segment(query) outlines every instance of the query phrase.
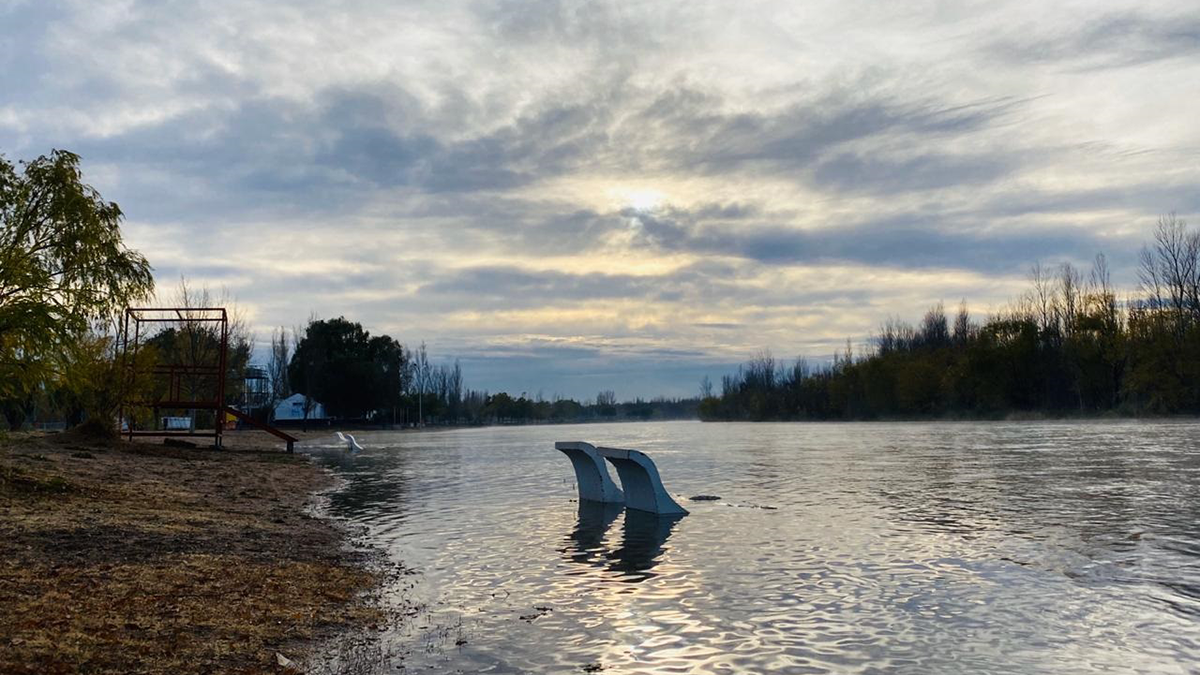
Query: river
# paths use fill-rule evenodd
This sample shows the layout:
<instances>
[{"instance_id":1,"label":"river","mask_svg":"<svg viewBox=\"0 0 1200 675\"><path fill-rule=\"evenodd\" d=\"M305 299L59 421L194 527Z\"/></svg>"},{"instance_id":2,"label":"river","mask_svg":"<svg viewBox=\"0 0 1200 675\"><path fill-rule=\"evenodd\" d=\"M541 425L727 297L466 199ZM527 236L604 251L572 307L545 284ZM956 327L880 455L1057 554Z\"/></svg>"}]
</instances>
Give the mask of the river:
<instances>
[{"instance_id":1,"label":"river","mask_svg":"<svg viewBox=\"0 0 1200 675\"><path fill-rule=\"evenodd\" d=\"M416 573L391 580L391 592L417 602L421 610L382 633L403 672L576 673L981 673L1193 672L1200 657L1200 423L1105 421L1101 422L761 424L678 422L484 428L425 432L367 432L358 437L366 449L353 457L308 442L307 449L346 480L329 505L332 515L362 526L371 542ZM552 445L558 439L640 449L655 459L667 489L691 513L670 520L577 503L571 464ZM720 496L720 501L688 501L700 494Z\"/></svg>"}]
</instances>

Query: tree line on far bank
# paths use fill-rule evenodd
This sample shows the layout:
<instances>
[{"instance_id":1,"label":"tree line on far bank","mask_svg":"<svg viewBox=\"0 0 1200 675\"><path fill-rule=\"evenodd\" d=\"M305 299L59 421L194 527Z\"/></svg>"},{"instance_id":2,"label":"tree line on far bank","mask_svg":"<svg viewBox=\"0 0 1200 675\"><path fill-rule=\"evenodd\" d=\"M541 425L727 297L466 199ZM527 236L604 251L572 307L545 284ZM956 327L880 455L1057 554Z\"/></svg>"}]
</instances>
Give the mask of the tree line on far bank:
<instances>
[{"instance_id":1,"label":"tree line on far bank","mask_svg":"<svg viewBox=\"0 0 1200 675\"><path fill-rule=\"evenodd\" d=\"M972 319L964 302L952 319L938 303L916 327L892 318L883 324L870 352L855 355L849 346L826 367L812 367L802 358L785 365L764 352L722 379L719 396L708 384L698 412L704 420L854 420L900 418L993 418L1015 414L1082 415L1200 415L1200 234L1172 215L1160 219L1152 242L1140 252L1138 290L1121 301L1113 287L1105 258L1100 255L1087 276L1068 263L1052 269L1033 267L1029 290L1009 307L981 323Z\"/></svg>"},{"instance_id":2,"label":"tree line on far bank","mask_svg":"<svg viewBox=\"0 0 1200 675\"><path fill-rule=\"evenodd\" d=\"M305 419L321 404L328 416L345 421L407 425L501 424L695 418L699 399L677 400L662 398L618 403L614 391L600 391L594 400L582 401L557 396L548 400L539 395L532 397L466 389L460 364L435 364L430 361L425 343L416 348L407 348L389 335L372 336L361 324L340 317L326 320L312 318L305 327L290 332L282 327L273 333L267 368L271 405L295 393L303 395Z\"/></svg>"}]
</instances>

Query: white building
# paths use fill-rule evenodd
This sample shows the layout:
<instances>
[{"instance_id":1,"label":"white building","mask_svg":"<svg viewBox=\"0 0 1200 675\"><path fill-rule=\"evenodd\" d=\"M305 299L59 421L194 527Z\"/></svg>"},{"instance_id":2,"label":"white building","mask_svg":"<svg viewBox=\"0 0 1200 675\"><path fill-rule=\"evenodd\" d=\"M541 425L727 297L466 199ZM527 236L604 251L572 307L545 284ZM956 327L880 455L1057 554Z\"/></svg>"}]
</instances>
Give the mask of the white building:
<instances>
[{"instance_id":1,"label":"white building","mask_svg":"<svg viewBox=\"0 0 1200 675\"><path fill-rule=\"evenodd\" d=\"M274 421L299 421L305 419L305 396L301 394L295 394L277 403L274 410ZM315 400L311 400L308 415L308 420L322 420L327 418L324 406Z\"/></svg>"}]
</instances>

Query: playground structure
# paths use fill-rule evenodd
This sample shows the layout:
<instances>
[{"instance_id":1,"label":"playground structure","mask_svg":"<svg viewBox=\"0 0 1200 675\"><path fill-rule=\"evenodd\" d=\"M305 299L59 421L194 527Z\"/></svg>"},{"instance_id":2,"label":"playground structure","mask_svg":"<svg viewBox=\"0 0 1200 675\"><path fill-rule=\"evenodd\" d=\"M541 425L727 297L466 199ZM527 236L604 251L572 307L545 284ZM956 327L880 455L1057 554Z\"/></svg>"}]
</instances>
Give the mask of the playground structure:
<instances>
[{"instance_id":1,"label":"playground structure","mask_svg":"<svg viewBox=\"0 0 1200 675\"><path fill-rule=\"evenodd\" d=\"M226 419L233 418L272 434L286 443L288 452L293 452L296 438L258 420L226 403L229 338L229 320L226 308L126 308L118 334L118 353L122 367L122 386L126 393L120 410L121 434L130 440L138 436L175 436L212 437L214 447L221 448ZM147 365L139 357L152 341L169 342L170 349L163 350ZM165 420L180 417L162 414L166 411L185 411L191 421L187 429L169 428ZM139 411L151 411L148 428L138 428ZM212 414L204 429L196 428L197 413Z\"/></svg>"},{"instance_id":2,"label":"playground structure","mask_svg":"<svg viewBox=\"0 0 1200 675\"><path fill-rule=\"evenodd\" d=\"M687 515L687 511L671 498L664 488L656 466L649 456L636 450L597 447L585 441L555 442L555 448L569 457L575 470L580 500L604 503L624 503L626 508L660 515ZM615 467L622 483L619 489L612 480L606 468L606 461Z\"/></svg>"}]
</instances>

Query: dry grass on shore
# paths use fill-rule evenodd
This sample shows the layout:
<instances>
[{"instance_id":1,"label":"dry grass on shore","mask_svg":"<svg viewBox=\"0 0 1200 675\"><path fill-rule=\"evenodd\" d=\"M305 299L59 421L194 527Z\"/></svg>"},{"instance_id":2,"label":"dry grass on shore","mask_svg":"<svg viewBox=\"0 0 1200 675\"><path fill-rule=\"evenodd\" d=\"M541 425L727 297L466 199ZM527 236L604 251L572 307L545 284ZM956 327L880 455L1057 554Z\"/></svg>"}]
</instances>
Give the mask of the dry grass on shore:
<instances>
[{"instance_id":1,"label":"dry grass on shore","mask_svg":"<svg viewBox=\"0 0 1200 675\"><path fill-rule=\"evenodd\" d=\"M303 511L309 495L327 478L305 460L277 452L236 451L240 447L261 447L263 441L251 435L227 440L233 451L169 448L160 445L88 442L64 436L12 435L0 438L0 673L241 673L280 672L275 652L294 656L303 643L340 627L363 626L379 620L378 612L358 599L377 579L344 549L344 533Z\"/></svg>"}]
</instances>

